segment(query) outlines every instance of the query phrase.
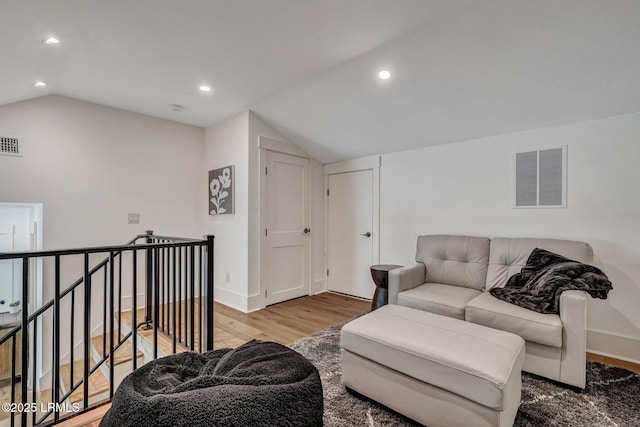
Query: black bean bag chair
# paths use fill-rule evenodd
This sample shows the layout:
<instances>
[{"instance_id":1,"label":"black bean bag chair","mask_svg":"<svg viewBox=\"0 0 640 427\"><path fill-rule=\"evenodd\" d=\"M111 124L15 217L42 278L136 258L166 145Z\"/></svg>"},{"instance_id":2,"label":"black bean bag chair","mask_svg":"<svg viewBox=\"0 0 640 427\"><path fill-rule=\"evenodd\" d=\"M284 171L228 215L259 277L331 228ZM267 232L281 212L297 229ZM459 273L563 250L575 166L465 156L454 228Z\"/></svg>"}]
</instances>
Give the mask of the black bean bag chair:
<instances>
[{"instance_id":1,"label":"black bean bag chair","mask_svg":"<svg viewBox=\"0 0 640 427\"><path fill-rule=\"evenodd\" d=\"M107 427L173 426L323 426L323 394L319 374L315 366L298 353L277 343L254 340L235 349L216 350L202 354L190 352L173 355L149 362L127 376L118 387L114 395L111 407L102 420L100 426Z\"/></svg>"}]
</instances>

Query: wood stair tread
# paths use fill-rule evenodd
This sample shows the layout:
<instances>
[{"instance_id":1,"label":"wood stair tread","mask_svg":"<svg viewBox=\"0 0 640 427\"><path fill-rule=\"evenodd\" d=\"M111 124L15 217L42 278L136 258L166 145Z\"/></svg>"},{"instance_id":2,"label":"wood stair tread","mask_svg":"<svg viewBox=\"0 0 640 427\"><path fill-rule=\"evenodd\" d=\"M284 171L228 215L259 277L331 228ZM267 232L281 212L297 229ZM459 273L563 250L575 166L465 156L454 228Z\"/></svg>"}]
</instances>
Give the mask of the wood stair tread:
<instances>
[{"instance_id":1,"label":"wood stair tread","mask_svg":"<svg viewBox=\"0 0 640 427\"><path fill-rule=\"evenodd\" d=\"M89 397L92 397L109 390L109 382L99 369L98 369L89 376L89 383L88 391ZM60 370L61 382L63 383L65 392L69 391L71 387L70 377L71 364L61 365ZM83 360L79 360L74 363L73 368L73 380L74 384L81 380L83 373ZM81 384L80 387L71 394L70 399L72 403L83 401L83 387ZM92 361L90 368L95 365Z\"/></svg>"},{"instance_id":2,"label":"wood stair tread","mask_svg":"<svg viewBox=\"0 0 640 427\"><path fill-rule=\"evenodd\" d=\"M159 352L165 355L173 354L172 338L158 329L158 346ZM151 346L153 345L153 329L147 329L141 327L136 330L136 335L140 336L147 343ZM122 323L131 331L132 316L131 311L123 311L121 314ZM141 308L136 311L136 322L145 318L145 309ZM188 348L179 342L176 342L176 353L181 353L187 351L189 351ZM186 332L184 328L182 330L182 336L183 340L187 336L188 330ZM199 341L198 335L196 332L195 341L195 346L198 347ZM114 313L116 320L118 319L118 313Z\"/></svg>"},{"instance_id":3,"label":"wood stair tread","mask_svg":"<svg viewBox=\"0 0 640 427\"><path fill-rule=\"evenodd\" d=\"M174 353L173 351L172 338L159 330L157 334L158 348L159 352L165 355L169 355ZM139 328L137 334L140 336L151 346L153 345L153 329L145 329ZM176 342L176 353L180 353L185 352L190 350L179 342ZM197 345L197 339L196 342Z\"/></svg>"},{"instance_id":4,"label":"wood stair tread","mask_svg":"<svg viewBox=\"0 0 640 427\"><path fill-rule=\"evenodd\" d=\"M115 350L113 360L115 366L127 362L131 361L133 347L130 340L126 340ZM91 345L100 356L101 358L104 353L103 349L103 342L106 343L107 351L110 346L109 338L110 340L110 333L105 334L103 340L103 335L96 336L91 338ZM143 353L137 348L136 354L137 358L143 357ZM110 366L112 358L106 359L107 366ZM117 343L114 339L114 347L117 347ZM121 337L122 340L125 337Z\"/></svg>"}]
</instances>

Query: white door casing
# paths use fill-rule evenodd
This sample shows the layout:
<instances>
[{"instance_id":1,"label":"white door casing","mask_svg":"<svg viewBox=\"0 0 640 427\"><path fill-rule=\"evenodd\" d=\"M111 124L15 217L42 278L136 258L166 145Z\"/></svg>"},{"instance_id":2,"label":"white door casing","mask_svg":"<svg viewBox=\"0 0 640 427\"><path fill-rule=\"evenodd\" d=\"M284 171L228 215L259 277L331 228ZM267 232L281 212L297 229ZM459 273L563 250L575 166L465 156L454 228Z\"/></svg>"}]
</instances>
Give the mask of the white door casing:
<instances>
[{"instance_id":1,"label":"white door casing","mask_svg":"<svg viewBox=\"0 0 640 427\"><path fill-rule=\"evenodd\" d=\"M309 294L310 234L309 226L310 222L309 200L310 166L309 159L277 152L265 150L267 167L265 171L266 187L266 225L264 237L266 250L263 254L263 273L261 279L261 286L265 291L266 306L268 305Z\"/></svg>"},{"instance_id":2,"label":"white door casing","mask_svg":"<svg viewBox=\"0 0 640 427\"><path fill-rule=\"evenodd\" d=\"M374 173L372 169L358 171L328 174L327 211L327 285L329 290L370 299L375 289L371 277L369 267L377 261L374 244L377 238L377 230L374 226Z\"/></svg>"}]
</instances>

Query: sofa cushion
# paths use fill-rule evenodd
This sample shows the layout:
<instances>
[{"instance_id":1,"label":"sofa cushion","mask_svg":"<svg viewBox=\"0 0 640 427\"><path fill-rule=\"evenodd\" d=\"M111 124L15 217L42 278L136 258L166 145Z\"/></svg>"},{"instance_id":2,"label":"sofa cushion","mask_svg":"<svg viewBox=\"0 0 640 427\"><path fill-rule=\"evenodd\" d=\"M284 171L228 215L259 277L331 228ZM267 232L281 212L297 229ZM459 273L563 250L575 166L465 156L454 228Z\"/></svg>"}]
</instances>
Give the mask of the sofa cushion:
<instances>
[{"instance_id":1,"label":"sofa cushion","mask_svg":"<svg viewBox=\"0 0 640 427\"><path fill-rule=\"evenodd\" d=\"M568 240L523 238L493 238L490 243L489 263L486 278L486 290L496 287L503 287L512 275L521 271L532 251L536 248L544 249L559 254L576 261L588 264L593 261L593 251L589 243Z\"/></svg>"},{"instance_id":2,"label":"sofa cushion","mask_svg":"<svg viewBox=\"0 0 640 427\"><path fill-rule=\"evenodd\" d=\"M435 283L426 283L415 288L398 293L398 304L404 306L463 320L465 319L465 306L471 300L482 293L481 291L474 289Z\"/></svg>"},{"instance_id":3,"label":"sofa cushion","mask_svg":"<svg viewBox=\"0 0 640 427\"><path fill-rule=\"evenodd\" d=\"M528 341L555 347L562 347L562 324L559 314L543 314L526 309L495 298L490 293L485 292L468 302L465 311L465 320L481 325L514 333Z\"/></svg>"},{"instance_id":4,"label":"sofa cushion","mask_svg":"<svg viewBox=\"0 0 640 427\"><path fill-rule=\"evenodd\" d=\"M416 261L426 264L426 282L459 286L481 290L485 288L487 269L489 258L489 239L485 237L457 236L446 235L427 235L418 237L417 246Z\"/></svg>"},{"instance_id":5,"label":"sofa cushion","mask_svg":"<svg viewBox=\"0 0 640 427\"><path fill-rule=\"evenodd\" d=\"M520 371L524 358L524 342L521 338L513 334L434 314L395 305L388 305L346 324L341 331L341 346L345 350L424 382L441 388L498 411L503 409L505 386L514 375L520 377Z\"/></svg>"}]
</instances>

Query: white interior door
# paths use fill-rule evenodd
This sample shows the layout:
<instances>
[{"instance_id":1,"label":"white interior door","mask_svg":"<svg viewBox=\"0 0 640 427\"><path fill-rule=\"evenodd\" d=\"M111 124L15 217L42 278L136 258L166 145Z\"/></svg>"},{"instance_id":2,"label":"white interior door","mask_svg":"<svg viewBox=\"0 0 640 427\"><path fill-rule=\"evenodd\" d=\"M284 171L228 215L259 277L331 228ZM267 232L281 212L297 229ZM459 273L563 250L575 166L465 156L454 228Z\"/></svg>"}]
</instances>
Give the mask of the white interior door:
<instances>
[{"instance_id":1,"label":"white interior door","mask_svg":"<svg viewBox=\"0 0 640 427\"><path fill-rule=\"evenodd\" d=\"M263 255L263 272L261 283L266 292L266 304L268 305L309 294L309 264L310 234L309 225L310 221L309 204L309 159L289 155L266 150L267 167L266 172L266 228L265 233L266 251Z\"/></svg>"},{"instance_id":2,"label":"white interior door","mask_svg":"<svg viewBox=\"0 0 640 427\"><path fill-rule=\"evenodd\" d=\"M364 170L360 171L332 174L328 175L327 222L327 260L328 274L327 278L329 290L365 298L372 298L375 287L372 281L370 273L370 266L374 263L373 184L373 170Z\"/></svg>"},{"instance_id":3,"label":"white interior door","mask_svg":"<svg viewBox=\"0 0 640 427\"><path fill-rule=\"evenodd\" d=\"M14 290L16 286L16 280L17 280L15 268L16 261L12 260L0 260L0 313L8 312L10 309L8 305L14 301ZM15 225L11 224L0 224L0 252L12 252L15 247L14 243L15 239Z\"/></svg>"}]
</instances>

